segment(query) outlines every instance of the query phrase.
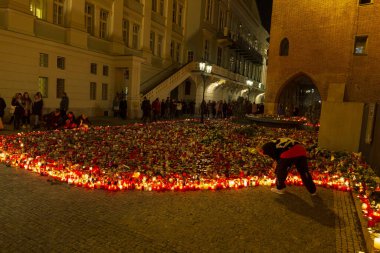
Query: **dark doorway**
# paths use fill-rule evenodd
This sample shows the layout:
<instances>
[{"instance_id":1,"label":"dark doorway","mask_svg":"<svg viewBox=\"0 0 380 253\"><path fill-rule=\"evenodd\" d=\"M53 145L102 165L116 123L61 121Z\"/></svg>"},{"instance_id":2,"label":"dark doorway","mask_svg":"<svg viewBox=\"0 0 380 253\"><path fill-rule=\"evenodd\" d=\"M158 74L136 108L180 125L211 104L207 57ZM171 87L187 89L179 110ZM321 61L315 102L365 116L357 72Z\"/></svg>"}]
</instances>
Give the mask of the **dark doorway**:
<instances>
[{"instance_id":1,"label":"dark doorway","mask_svg":"<svg viewBox=\"0 0 380 253\"><path fill-rule=\"evenodd\" d=\"M318 90L310 78L305 75L303 75L295 78L286 85L280 94L278 101L278 114L282 114L286 116L304 116L308 118L311 122L315 123L319 121L321 109L321 98Z\"/></svg>"}]
</instances>

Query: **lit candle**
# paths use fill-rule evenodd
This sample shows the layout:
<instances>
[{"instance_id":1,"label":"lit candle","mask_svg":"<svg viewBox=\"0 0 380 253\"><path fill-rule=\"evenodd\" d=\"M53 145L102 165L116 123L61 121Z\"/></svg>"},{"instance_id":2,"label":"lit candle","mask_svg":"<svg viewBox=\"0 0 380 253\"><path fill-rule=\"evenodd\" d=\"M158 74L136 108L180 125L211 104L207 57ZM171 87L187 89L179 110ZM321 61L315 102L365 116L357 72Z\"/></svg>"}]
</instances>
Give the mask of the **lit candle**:
<instances>
[{"instance_id":1,"label":"lit candle","mask_svg":"<svg viewBox=\"0 0 380 253\"><path fill-rule=\"evenodd\" d=\"M376 249L380 249L380 237L376 237L374 240L374 248Z\"/></svg>"}]
</instances>

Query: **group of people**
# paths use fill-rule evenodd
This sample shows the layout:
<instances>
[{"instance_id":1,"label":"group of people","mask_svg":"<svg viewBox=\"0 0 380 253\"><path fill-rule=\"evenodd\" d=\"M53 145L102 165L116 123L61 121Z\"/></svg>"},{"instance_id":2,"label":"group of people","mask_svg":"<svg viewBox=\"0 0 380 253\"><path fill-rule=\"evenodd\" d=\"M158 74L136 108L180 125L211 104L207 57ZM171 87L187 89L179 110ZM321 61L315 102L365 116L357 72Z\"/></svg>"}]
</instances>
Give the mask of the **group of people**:
<instances>
[{"instance_id":1,"label":"group of people","mask_svg":"<svg viewBox=\"0 0 380 253\"><path fill-rule=\"evenodd\" d=\"M72 111L68 111L69 105L69 99L66 92L64 92L61 97L60 105L61 106L54 111L44 115L43 120L47 129L64 129L83 128L87 128L90 124L88 117L84 114L79 115L81 116L76 117Z\"/></svg>"},{"instance_id":2,"label":"group of people","mask_svg":"<svg viewBox=\"0 0 380 253\"><path fill-rule=\"evenodd\" d=\"M34 119L34 127L38 126L42 116L43 101L42 96L40 92L35 93L32 99L27 91L23 93L16 93L12 98L11 103L9 107L9 112L11 117L8 123L14 125L14 129L17 130L21 128L31 128L31 117L35 118ZM4 114L7 107L6 103L2 97L0 100L0 117L3 119Z\"/></svg>"},{"instance_id":3,"label":"group of people","mask_svg":"<svg viewBox=\"0 0 380 253\"><path fill-rule=\"evenodd\" d=\"M166 100L162 98L161 102L157 97L152 103L145 97L141 104L142 115L143 113L142 120L143 122L154 121L165 119L172 119L180 117L183 115L194 115L195 111L195 102L193 101L187 102L183 100L181 101L177 100L167 97Z\"/></svg>"},{"instance_id":4,"label":"group of people","mask_svg":"<svg viewBox=\"0 0 380 253\"><path fill-rule=\"evenodd\" d=\"M8 108L10 116L10 120L6 123L13 124L14 130L25 129L31 129L29 128L38 129L43 125L48 129L57 129L61 128L70 129L80 127L87 127L91 123L85 113L76 118L73 112L68 112L69 104L69 99L65 91L62 95L59 107L54 111L47 114L43 114L44 103L43 100L42 95L39 91L32 96L31 98L28 92L16 93L12 98L9 107L0 95L0 130L4 128L3 121L6 108Z\"/></svg>"},{"instance_id":5,"label":"group of people","mask_svg":"<svg viewBox=\"0 0 380 253\"><path fill-rule=\"evenodd\" d=\"M90 124L90 122L88 118L85 114L81 114L80 116L76 117L73 112L69 111L67 113L59 109L56 109L56 110L45 115L43 117L46 124L46 128L51 130L58 129L66 129L83 128L87 128Z\"/></svg>"}]
</instances>

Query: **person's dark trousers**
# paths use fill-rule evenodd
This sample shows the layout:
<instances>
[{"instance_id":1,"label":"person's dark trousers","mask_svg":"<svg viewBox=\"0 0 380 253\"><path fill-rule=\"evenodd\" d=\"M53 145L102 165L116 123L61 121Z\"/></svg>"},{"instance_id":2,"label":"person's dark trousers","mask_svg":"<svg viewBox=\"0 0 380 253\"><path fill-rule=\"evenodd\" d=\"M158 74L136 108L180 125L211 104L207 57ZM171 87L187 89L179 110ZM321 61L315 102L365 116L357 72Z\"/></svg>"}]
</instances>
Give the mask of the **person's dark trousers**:
<instances>
[{"instance_id":1,"label":"person's dark trousers","mask_svg":"<svg viewBox=\"0 0 380 253\"><path fill-rule=\"evenodd\" d=\"M16 130L20 129L21 124L21 120L22 116L17 114L14 114L14 129Z\"/></svg>"},{"instance_id":2,"label":"person's dark trousers","mask_svg":"<svg viewBox=\"0 0 380 253\"><path fill-rule=\"evenodd\" d=\"M312 177L308 170L307 159L306 157L302 156L303 157L287 158L278 160L278 164L276 170L276 178L277 176L276 185L277 189L282 189L286 187L285 183L288 173L289 170L294 163L300 175L303 183L304 185L310 193L315 193L316 191L316 187L312 179Z\"/></svg>"}]
</instances>

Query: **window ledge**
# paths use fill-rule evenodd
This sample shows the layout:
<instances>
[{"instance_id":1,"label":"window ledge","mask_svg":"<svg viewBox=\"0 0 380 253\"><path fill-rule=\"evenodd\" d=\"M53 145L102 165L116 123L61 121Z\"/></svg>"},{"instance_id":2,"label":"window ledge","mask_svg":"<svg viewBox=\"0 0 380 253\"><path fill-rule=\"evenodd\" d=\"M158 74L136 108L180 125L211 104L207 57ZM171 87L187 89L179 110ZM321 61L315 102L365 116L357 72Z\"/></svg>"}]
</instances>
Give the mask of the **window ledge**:
<instances>
[{"instance_id":1,"label":"window ledge","mask_svg":"<svg viewBox=\"0 0 380 253\"><path fill-rule=\"evenodd\" d=\"M368 56L368 53L353 53L354 56Z\"/></svg>"}]
</instances>

